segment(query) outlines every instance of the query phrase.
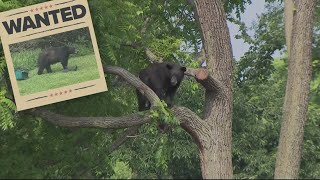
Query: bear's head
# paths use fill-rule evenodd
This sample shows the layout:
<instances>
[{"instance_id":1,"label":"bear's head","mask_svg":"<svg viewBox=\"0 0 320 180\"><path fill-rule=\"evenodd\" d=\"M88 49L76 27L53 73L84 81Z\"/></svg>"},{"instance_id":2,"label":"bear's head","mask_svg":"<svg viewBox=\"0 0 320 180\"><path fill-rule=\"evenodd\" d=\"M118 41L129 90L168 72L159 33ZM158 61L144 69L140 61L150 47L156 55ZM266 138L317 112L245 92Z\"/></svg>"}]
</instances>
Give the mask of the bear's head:
<instances>
[{"instance_id":1,"label":"bear's head","mask_svg":"<svg viewBox=\"0 0 320 180\"><path fill-rule=\"evenodd\" d=\"M181 66L178 64L170 62L169 61L166 65L167 70L168 69L170 80L170 84L171 86L175 86L180 84L184 77L184 72L186 71L186 67Z\"/></svg>"},{"instance_id":2,"label":"bear's head","mask_svg":"<svg viewBox=\"0 0 320 180\"><path fill-rule=\"evenodd\" d=\"M76 54L76 49L73 47L68 47L68 53L71 54Z\"/></svg>"}]
</instances>

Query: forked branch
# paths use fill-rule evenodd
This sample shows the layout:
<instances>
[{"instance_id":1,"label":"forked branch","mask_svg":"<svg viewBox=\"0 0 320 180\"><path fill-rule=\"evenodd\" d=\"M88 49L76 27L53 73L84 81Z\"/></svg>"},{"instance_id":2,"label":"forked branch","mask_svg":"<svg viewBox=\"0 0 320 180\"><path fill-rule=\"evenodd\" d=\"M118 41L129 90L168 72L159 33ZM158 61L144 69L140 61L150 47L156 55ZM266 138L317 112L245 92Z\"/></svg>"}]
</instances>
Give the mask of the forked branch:
<instances>
[{"instance_id":1,"label":"forked branch","mask_svg":"<svg viewBox=\"0 0 320 180\"><path fill-rule=\"evenodd\" d=\"M46 110L42 108L36 108L29 111L32 114L42 118L56 125L64 127L81 127L104 128L120 128L135 127L152 121L152 119L148 116L149 112L147 110L143 113L135 113L130 115L119 117L72 117L59 114ZM197 115L187 108L183 107L173 107L171 110L174 115L179 119L181 123L180 125L188 132L189 132L196 141L199 146L199 141L202 141L201 134L209 134L202 131L209 131L210 129L206 122L201 120ZM114 74L120 76L136 88L147 97L150 102L155 106L159 99L155 93L138 78L124 69L117 67L110 66L106 66L102 69L104 69L105 73ZM198 75L197 78L201 81L207 81L205 80L201 80L202 77Z\"/></svg>"}]
</instances>

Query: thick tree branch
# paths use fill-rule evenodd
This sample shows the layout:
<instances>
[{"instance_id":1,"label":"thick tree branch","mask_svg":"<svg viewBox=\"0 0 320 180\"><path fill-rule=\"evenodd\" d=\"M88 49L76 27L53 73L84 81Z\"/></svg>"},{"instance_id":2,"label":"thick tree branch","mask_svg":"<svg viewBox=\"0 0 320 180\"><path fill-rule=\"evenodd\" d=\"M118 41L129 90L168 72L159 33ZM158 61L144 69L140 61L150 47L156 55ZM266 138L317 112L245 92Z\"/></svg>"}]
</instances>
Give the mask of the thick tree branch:
<instances>
[{"instance_id":1,"label":"thick tree branch","mask_svg":"<svg viewBox=\"0 0 320 180\"><path fill-rule=\"evenodd\" d=\"M196 75L200 69L192 68L187 68L187 72L186 70L185 75L193 77L196 77Z\"/></svg>"},{"instance_id":2,"label":"thick tree branch","mask_svg":"<svg viewBox=\"0 0 320 180\"><path fill-rule=\"evenodd\" d=\"M206 122L204 121L198 116L189 109L188 108L175 106L171 109L174 115L180 120L181 126L184 129L191 135L197 144L199 148L203 149L204 147L201 145L206 144L210 144L208 143L199 143L209 138L203 138L204 135L206 135L210 134L210 129ZM110 148L109 153L110 153L119 148L129 137L137 132L140 126L136 126L134 127L128 128L123 134L114 141Z\"/></svg>"},{"instance_id":3,"label":"thick tree branch","mask_svg":"<svg viewBox=\"0 0 320 180\"><path fill-rule=\"evenodd\" d=\"M53 123L55 125L63 127L80 127L105 128L116 129L120 128L124 128L141 125L146 123L151 122L151 118L147 116L143 116L143 115L139 113L135 113L130 115L119 117L72 117L59 114L46 110L42 108L36 108L29 111L32 115L35 115L44 119L49 122Z\"/></svg>"},{"instance_id":4,"label":"thick tree branch","mask_svg":"<svg viewBox=\"0 0 320 180\"><path fill-rule=\"evenodd\" d=\"M196 69L188 68L186 72L184 73L188 76L196 77L194 78L208 91L213 91L220 94L225 94L223 93L227 90L225 85L217 79L210 75L207 69L199 68L201 69Z\"/></svg>"},{"instance_id":5,"label":"thick tree branch","mask_svg":"<svg viewBox=\"0 0 320 180\"><path fill-rule=\"evenodd\" d=\"M135 113L130 115L119 117L72 117L59 114L46 110L42 108L36 108L29 111L32 115L40 117L49 122L55 125L63 127L69 127L73 128L77 127L96 128L108 128L108 129L129 128L126 133L116 140L114 144L111 147L110 151L112 152L125 142L128 137L136 132L140 126L140 125L151 122L152 120L150 117L141 115L140 113ZM171 110L174 115L179 119L181 123L181 127L185 129L194 139L198 145L208 143L199 143L209 138L203 138L202 135L208 135L207 132L211 130L205 121L204 121L189 109L184 107L178 107L174 106ZM148 114L149 110L144 113Z\"/></svg>"},{"instance_id":6,"label":"thick tree branch","mask_svg":"<svg viewBox=\"0 0 320 180\"><path fill-rule=\"evenodd\" d=\"M211 138L206 136L210 136L211 129L210 128L206 121L204 121L198 116L188 108L184 107L174 106L171 110L176 117L180 120L180 126L190 134L193 138L201 151L204 148L209 148L207 147L203 147L203 145L207 145L210 146L210 142L203 142L206 141Z\"/></svg>"}]
</instances>

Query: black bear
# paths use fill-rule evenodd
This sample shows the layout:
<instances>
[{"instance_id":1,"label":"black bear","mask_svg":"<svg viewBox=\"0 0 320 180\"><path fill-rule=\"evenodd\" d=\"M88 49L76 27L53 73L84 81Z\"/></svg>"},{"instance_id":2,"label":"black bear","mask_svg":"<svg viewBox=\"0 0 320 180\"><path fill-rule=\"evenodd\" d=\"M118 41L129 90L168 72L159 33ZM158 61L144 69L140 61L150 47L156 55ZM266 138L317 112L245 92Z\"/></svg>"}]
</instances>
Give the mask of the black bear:
<instances>
[{"instance_id":1,"label":"black bear","mask_svg":"<svg viewBox=\"0 0 320 180\"><path fill-rule=\"evenodd\" d=\"M48 73L51 73L52 71L50 65L60 62L61 62L62 65L64 70L68 70L68 63L69 55L71 54L75 54L75 48L69 47L53 47L43 50L40 54L38 60L38 75L40 75L42 74L44 69L46 69Z\"/></svg>"},{"instance_id":2,"label":"black bear","mask_svg":"<svg viewBox=\"0 0 320 180\"><path fill-rule=\"evenodd\" d=\"M161 63L155 63L143 70L139 74L139 78L149 87L156 93L160 100L164 100L170 108L173 104L173 99L176 92L180 84L184 77L184 72L186 71L186 67L183 67L178 64L171 62L165 62ZM137 94L138 100L139 111L143 111L149 109L150 109L150 104L148 100L137 90Z\"/></svg>"}]
</instances>

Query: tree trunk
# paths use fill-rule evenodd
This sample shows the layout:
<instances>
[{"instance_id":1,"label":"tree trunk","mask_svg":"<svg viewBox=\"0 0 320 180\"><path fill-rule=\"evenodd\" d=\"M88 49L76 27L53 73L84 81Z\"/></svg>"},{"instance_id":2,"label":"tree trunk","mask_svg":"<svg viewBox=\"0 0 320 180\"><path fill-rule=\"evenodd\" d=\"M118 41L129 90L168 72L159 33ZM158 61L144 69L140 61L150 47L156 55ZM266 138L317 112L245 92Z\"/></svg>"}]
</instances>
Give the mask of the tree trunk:
<instances>
[{"instance_id":1,"label":"tree trunk","mask_svg":"<svg viewBox=\"0 0 320 180\"><path fill-rule=\"evenodd\" d=\"M233 103L232 88L232 49L228 26L227 25L226 15L221 0L196 0L195 3L199 19L204 41L203 44L205 47L207 58L208 70L213 77L224 84L225 88L213 90L206 90L205 117L204 115L205 121L210 125L210 133L203 137L202 145L200 149L203 178L210 179L233 178L232 155L232 107Z\"/></svg>"},{"instance_id":2,"label":"tree trunk","mask_svg":"<svg viewBox=\"0 0 320 180\"><path fill-rule=\"evenodd\" d=\"M285 99L283 109L283 119L282 123L275 170L275 179L286 178L294 179L298 178L301 159L301 154L303 142L304 128L307 118L308 102L309 98L310 84L312 72L311 62L312 54L312 41L313 29L314 13L316 2L316 0L296 0L294 4L293 22L291 36L289 40L287 38L287 43L289 42L288 50L290 49L289 59L288 76ZM288 1L286 1L285 7L288 8ZM291 25L286 25L286 32L290 26ZM290 16L290 14L285 14L285 16Z\"/></svg>"},{"instance_id":3,"label":"tree trunk","mask_svg":"<svg viewBox=\"0 0 320 180\"><path fill-rule=\"evenodd\" d=\"M295 9L294 5L293 0L284 0L285 6L284 11L284 15L285 31L286 43L287 47L287 51L288 55L290 54L291 42L292 33L293 17L295 10Z\"/></svg>"}]
</instances>

